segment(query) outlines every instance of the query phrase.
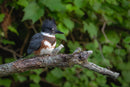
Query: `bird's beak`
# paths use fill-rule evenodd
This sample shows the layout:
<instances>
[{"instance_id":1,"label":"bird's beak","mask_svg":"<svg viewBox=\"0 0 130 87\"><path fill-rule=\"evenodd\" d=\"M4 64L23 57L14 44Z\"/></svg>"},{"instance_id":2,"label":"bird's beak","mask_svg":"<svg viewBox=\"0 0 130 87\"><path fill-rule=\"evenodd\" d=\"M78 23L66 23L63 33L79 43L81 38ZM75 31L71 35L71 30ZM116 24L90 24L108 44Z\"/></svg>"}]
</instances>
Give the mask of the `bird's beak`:
<instances>
[{"instance_id":1,"label":"bird's beak","mask_svg":"<svg viewBox=\"0 0 130 87\"><path fill-rule=\"evenodd\" d=\"M58 34L65 34L63 32L56 30L55 33Z\"/></svg>"}]
</instances>

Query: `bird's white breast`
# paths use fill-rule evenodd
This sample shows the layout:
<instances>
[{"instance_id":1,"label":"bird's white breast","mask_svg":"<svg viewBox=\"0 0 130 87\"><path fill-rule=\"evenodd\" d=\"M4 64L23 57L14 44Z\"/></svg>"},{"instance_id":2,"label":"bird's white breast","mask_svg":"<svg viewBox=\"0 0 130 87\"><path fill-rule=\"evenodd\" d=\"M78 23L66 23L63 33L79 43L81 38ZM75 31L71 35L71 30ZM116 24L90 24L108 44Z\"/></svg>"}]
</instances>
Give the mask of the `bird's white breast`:
<instances>
[{"instance_id":1,"label":"bird's white breast","mask_svg":"<svg viewBox=\"0 0 130 87\"><path fill-rule=\"evenodd\" d=\"M40 52L40 55L47 54L51 54L54 49L56 45L56 41L52 46L50 42L46 41L44 41L44 45L48 47L46 48L42 48Z\"/></svg>"}]
</instances>

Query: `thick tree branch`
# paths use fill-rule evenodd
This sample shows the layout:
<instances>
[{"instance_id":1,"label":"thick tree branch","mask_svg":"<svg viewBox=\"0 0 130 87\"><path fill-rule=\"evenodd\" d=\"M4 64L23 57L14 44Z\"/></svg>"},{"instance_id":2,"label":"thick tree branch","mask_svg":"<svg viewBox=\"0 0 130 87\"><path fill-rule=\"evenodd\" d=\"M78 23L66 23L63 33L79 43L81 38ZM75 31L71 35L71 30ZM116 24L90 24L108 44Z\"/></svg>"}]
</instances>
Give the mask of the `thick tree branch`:
<instances>
[{"instance_id":1,"label":"thick tree branch","mask_svg":"<svg viewBox=\"0 0 130 87\"><path fill-rule=\"evenodd\" d=\"M113 72L105 68L103 68L93 63L89 62L87 62L87 59L90 54L92 54L92 51L81 51L81 49L79 48L72 54L64 54L54 55L59 51L54 52L55 54L49 56L45 56L35 57L27 59L22 59L9 63L1 65L0 66L0 77L8 75L15 73L27 71L31 69L34 69L46 67L69 67L74 65L77 64L89 69L105 75L109 76L113 78L117 78L119 75L119 73ZM63 46L63 45L58 46L59 50L64 47Z\"/></svg>"}]
</instances>

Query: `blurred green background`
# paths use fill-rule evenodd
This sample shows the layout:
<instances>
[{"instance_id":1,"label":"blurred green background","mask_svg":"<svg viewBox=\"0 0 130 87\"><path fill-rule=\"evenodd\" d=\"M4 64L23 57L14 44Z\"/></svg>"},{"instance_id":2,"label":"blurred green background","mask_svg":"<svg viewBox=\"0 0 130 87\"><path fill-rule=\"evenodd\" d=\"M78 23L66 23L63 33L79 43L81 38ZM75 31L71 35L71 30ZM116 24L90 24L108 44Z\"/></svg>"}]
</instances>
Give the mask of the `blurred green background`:
<instances>
[{"instance_id":1,"label":"blurred green background","mask_svg":"<svg viewBox=\"0 0 130 87\"><path fill-rule=\"evenodd\" d=\"M47 18L54 18L57 24L57 28L61 31L65 33L64 35L56 35L57 39L57 47L60 43L64 44L65 48L60 53L72 53L77 47L81 47L84 50L93 50L94 53L90 56L88 60L96 64L109 69L120 73L120 77L116 80L97 73L81 67L77 65L73 67L67 68L60 68L56 67L39 69L29 71L22 73L18 73L0 78L0 87L130 87L130 0L0 0L0 25L1 23L0 30L0 64L9 63L7 62L15 61L18 56L26 54L26 50L30 39L33 34L40 32L42 23L43 20Z\"/></svg>"}]
</instances>

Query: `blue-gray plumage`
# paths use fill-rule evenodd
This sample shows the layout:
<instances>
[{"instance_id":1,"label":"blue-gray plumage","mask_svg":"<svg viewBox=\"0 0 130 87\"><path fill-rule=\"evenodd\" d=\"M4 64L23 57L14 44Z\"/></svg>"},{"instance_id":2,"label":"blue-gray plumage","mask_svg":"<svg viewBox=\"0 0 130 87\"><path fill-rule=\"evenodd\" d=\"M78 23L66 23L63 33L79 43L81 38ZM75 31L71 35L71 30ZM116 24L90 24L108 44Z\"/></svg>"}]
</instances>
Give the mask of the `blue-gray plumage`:
<instances>
[{"instance_id":1,"label":"blue-gray plumage","mask_svg":"<svg viewBox=\"0 0 130 87\"><path fill-rule=\"evenodd\" d=\"M38 33L34 35L31 40L29 46L27 50L27 53L30 54L34 51L39 49L41 45L41 41L43 40L43 35L40 33Z\"/></svg>"},{"instance_id":2,"label":"blue-gray plumage","mask_svg":"<svg viewBox=\"0 0 130 87\"><path fill-rule=\"evenodd\" d=\"M28 48L27 50L27 54L35 53L33 54L37 55L50 54L51 54L51 53L55 47L56 45L56 41L55 34L59 33L60 34L64 34L62 32L58 31L54 20L50 20L48 19L43 22L43 23L41 32L34 35L33 35Z\"/></svg>"}]
</instances>

